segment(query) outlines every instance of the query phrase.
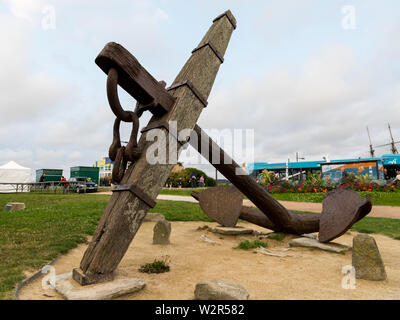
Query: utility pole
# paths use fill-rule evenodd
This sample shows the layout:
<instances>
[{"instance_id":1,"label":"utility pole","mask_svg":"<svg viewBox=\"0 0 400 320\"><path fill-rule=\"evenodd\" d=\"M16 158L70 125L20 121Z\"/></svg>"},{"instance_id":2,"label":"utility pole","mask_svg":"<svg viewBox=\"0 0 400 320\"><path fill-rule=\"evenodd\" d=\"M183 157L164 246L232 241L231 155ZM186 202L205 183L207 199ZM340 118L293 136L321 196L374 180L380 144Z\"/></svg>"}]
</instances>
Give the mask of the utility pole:
<instances>
[{"instance_id":1,"label":"utility pole","mask_svg":"<svg viewBox=\"0 0 400 320\"><path fill-rule=\"evenodd\" d=\"M300 158L297 151L296 153L296 162L299 162L299 158L301 160L305 160L305 158L301 157Z\"/></svg>"},{"instance_id":2,"label":"utility pole","mask_svg":"<svg viewBox=\"0 0 400 320\"><path fill-rule=\"evenodd\" d=\"M288 182L289 178L289 167L288 169L290 160L289 157L286 163L286 179Z\"/></svg>"},{"instance_id":3,"label":"utility pole","mask_svg":"<svg viewBox=\"0 0 400 320\"><path fill-rule=\"evenodd\" d=\"M397 154L398 152L396 147L395 144L391 130L390 124L388 122L388 127L391 139L391 150L393 154Z\"/></svg>"}]
</instances>

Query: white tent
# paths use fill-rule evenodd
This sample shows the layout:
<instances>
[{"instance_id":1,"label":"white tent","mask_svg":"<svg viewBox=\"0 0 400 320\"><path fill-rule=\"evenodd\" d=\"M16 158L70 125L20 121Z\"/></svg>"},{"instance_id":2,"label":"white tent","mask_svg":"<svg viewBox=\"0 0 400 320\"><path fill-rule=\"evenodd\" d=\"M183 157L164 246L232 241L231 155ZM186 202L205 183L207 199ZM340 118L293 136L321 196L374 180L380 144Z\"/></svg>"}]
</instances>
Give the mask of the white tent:
<instances>
[{"instance_id":1,"label":"white tent","mask_svg":"<svg viewBox=\"0 0 400 320\"><path fill-rule=\"evenodd\" d=\"M11 161L6 164L0 167L0 193L5 193L16 192L16 183L27 183L31 182L31 169L18 165L15 161ZM20 184L18 192L19 191L29 192L29 187L28 189L26 185L22 190ZM9 184L2 184L4 183L11 183Z\"/></svg>"}]
</instances>

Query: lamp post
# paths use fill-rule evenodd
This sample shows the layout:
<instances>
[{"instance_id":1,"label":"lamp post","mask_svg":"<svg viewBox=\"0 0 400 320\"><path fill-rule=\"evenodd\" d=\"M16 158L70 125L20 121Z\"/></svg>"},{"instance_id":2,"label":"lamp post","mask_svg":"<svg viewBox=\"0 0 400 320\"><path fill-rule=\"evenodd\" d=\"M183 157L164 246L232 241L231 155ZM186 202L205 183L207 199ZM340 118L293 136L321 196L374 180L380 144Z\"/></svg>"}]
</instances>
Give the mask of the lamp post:
<instances>
[{"instance_id":1,"label":"lamp post","mask_svg":"<svg viewBox=\"0 0 400 320\"><path fill-rule=\"evenodd\" d=\"M305 158L301 157L300 158L298 152L296 152L296 162L299 162L299 158L301 160L305 160Z\"/></svg>"}]
</instances>

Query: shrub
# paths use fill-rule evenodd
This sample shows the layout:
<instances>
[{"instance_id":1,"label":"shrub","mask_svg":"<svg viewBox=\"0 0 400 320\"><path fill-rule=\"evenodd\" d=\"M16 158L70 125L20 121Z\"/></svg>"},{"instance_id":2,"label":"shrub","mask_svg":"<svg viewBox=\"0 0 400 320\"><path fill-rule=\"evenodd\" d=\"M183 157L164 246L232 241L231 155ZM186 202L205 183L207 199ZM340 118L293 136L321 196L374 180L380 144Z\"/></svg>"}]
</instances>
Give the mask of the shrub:
<instances>
[{"instance_id":1,"label":"shrub","mask_svg":"<svg viewBox=\"0 0 400 320\"><path fill-rule=\"evenodd\" d=\"M357 182L357 178L355 174L353 172L349 172L347 173L346 173L344 177L342 179L342 184L350 183L354 183Z\"/></svg>"},{"instance_id":2,"label":"shrub","mask_svg":"<svg viewBox=\"0 0 400 320\"><path fill-rule=\"evenodd\" d=\"M268 234L268 238L273 240L280 241L284 240L286 236L286 234L282 233L273 233L269 235Z\"/></svg>"},{"instance_id":3,"label":"shrub","mask_svg":"<svg viewBox=\"0 0 400 320\"><path fill-rule=\"evenodd\" d=\"M267 243L259 240L255 240L251 242L249 240L245 240L245 241L240 242L238 246L234 248L246 250L257 248L260 247L266 247L268 246Z\"/></svg>"},{"instance_id":4,"label":"shrub","mask_svg":"<svg viewBox=\"0 0 400 320\"><path fill-rule=\"evenodd\" d=\"M215 179L212 178L208 176L202 171L198 169L194 168L185 168L184 170L177 172L172 173L169 177L167 181L167 183L171 182L174 187L178 187L178 178L182 178L182 187L191 187L190 180L191 177L193 173L199 178L202 174L204 176L205 180L204 182L206 187L211 187L216 185Z\"/></svg>"},{"instance_id":5,"label":"shrub","mask_svg":"<svg viewBox=\"0 0 400 320\"><path fill-rule=\"evenodd\" d=\"M277 180L274 172L273 171L269 171L265 169L264 169L259 176L260 177L260 181L261 183L266 185L271 184Z\"/></svg>"},{"instance_id":6,"label":"shrub","mask_svg":"<svg viewBox=\"0 0 400 320\"><path fill-rule=\"evenodd\" d=\"M361 184L369 184L371 182L372 178L372 176L368 174L363 174L365 175L358 175L355 177L355 181Z\"/></svg>"},{"instance_id":7,"label":"shrub","mask_svg":"<svg viewBox=\"0 0 400 320\"><path fill-rule=\"evenodd\" d=\"M146 273L162 273L170 271L170 268L168 264L168 257L169 256L165 257L161 260L155 260L151 263L148 263L143 265L139 268L139 272Z\"/></svg>"}]
</instances>

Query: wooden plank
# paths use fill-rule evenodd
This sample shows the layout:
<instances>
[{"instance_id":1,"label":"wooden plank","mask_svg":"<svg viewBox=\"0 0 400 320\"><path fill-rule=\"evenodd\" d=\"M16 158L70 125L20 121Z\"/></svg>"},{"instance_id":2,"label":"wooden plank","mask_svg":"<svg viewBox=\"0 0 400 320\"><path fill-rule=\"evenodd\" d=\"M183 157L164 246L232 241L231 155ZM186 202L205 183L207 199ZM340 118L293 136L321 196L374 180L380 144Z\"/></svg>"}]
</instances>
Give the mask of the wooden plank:
<instances>
[{"instance_id":1,"label":"wooden plank","mask_svg":"<svg viewBox=\"0 0 400 320\"><path fill-rule=\"evenodd\" d=\"M81 270L76 270L74 279L79 282L79 273L89 277L95 275L113 273L119 264L141 224L149 208L147 204L130 192L119 192L113 194L102 216L91 241L80 263ZM174 165L169 163L168 154L166 164L150 164L146 158L146 151L153 142L145 140L150 131L143 133L139 141L139 147L144 151L138 161L128 169L120 184L133 184L145 192L150 198L155 199L164 185ZM209 95L221 62L211 49L201 49L192 54L172 84L180 83L189 80L203 97L207 99ZM178 131L188 128L193 128L203 108L203 104L186 85L168 92L177 98L170 112L161 116L154 114L148 125L171 121L177 121ZM230 20L226 16L215 21L198 46L210 41L222 56L224 55L234 28L229 20L236 21L231 12L227 11ZM169 135L165 134L164 142L169 150L170 144Z\"/></svg>"}]
</instances>

